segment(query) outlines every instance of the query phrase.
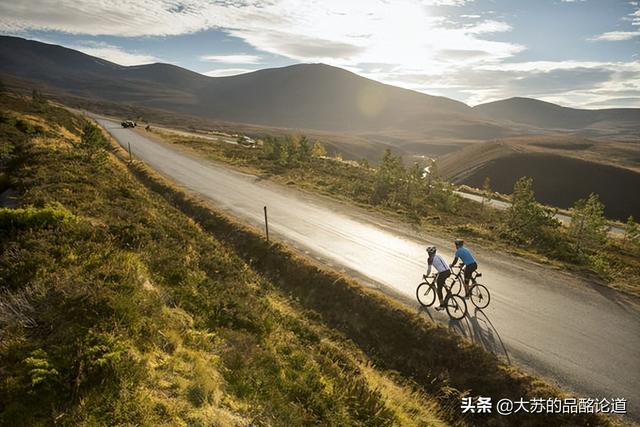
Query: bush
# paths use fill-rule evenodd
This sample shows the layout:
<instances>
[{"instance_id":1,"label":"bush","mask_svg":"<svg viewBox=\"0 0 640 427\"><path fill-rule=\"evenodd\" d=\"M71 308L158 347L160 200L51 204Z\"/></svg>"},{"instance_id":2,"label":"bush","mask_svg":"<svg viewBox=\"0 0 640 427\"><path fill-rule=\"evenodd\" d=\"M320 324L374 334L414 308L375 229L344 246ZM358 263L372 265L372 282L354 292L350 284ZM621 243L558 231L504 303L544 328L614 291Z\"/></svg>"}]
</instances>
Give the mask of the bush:
<instances>
[{"instance_id":1,"label":"bush","mask_svg":"<svg viewBox=\"0 0 640 427\"><path fill-rule=\"evenodd\" d=\"M107 148L108 144L100 128L92 123L88 122L83 126L80 147L86 152L87 156L90 161L97 160L101 164L106 154L104 150Z\"/></svg>"},{"instance_id":2,"label":"bush","mask_svg":"<svg viewBox=\"0 0 640 427\"><path fill-rule=\"evenodd\" d=\"M0 208L0 230L9 231L28 229L53 228L69 223L77 221L77 217L64 207L58 204L54 204L41 208L30 207L14 209L6 208Z\"/></svg>"}]
</instances>

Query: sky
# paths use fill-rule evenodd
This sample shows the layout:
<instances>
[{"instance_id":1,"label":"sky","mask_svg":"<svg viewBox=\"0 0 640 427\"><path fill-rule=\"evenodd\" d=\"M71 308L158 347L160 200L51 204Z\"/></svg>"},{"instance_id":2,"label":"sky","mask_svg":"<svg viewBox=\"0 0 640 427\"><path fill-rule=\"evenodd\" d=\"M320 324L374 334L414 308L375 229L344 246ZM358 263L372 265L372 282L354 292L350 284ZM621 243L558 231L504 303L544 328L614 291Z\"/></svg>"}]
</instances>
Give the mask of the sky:
<instances>
[{"instance_id":1,"label":"sky","mask_svg":"<svg viewBox=\"0 0 640 427\"><path fill-rule=\"evenodd\" d=\"M472 105L517 96L533 97L567 106L585 108L640 107L640 0L267 0L1 0L0 5L0 33L62 45L124 65L133 65L157 62L171 63L213 77L230 75L300 63L324 63L344 68L372 79L434 95L446 96Z\"/></svg>"}]
</instances>

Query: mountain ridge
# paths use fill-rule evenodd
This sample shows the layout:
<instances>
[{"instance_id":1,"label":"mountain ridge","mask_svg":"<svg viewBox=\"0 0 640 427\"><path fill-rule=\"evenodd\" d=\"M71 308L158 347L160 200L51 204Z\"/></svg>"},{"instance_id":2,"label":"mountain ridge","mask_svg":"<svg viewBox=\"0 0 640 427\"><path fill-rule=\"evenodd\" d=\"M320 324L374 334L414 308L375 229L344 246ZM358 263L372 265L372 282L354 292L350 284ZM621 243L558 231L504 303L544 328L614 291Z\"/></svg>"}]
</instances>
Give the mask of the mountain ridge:
<instances>
[{"instance_id":1,"label":"mountain ridge","mask_svg":"<svg viewBox=\"0 0 640 427\"><path fill-rule=\"evenodd\" d=\"M534 98L520 97L512 97L505 99L477 105L472 108L484 117L502 120L508 120L513 122L546 128L571 130L586 128L598 122L609 121L621 122L634 121L640 124L640 109L634 108L581 109L563 106Z\"/></svg>"},{"instance_id":2,"label":"mountain ridge","mask_svg":"<svg viewBox=\"0 0 640 427\"><path fill-rule=\"evenodd\" d=\"M531 98L516 97L470 107L464 103L446 97L430 95L372 80L343 69L325 64L297 64L284 67L264 69L233 76L211 77L171 64L164 63L124 66L61 46L9 36L0 36L0 74L37 82L75 96L152 108L231 122L336 132L385 132L399 130L411 132L413 140L449 139L470 141L506 137L524 133L544 133L548 128L614 135L619 131L640 137L640 131L634 123L640 122L640 109L587 110L565 107Z\"/></svg>"}]
</instances>

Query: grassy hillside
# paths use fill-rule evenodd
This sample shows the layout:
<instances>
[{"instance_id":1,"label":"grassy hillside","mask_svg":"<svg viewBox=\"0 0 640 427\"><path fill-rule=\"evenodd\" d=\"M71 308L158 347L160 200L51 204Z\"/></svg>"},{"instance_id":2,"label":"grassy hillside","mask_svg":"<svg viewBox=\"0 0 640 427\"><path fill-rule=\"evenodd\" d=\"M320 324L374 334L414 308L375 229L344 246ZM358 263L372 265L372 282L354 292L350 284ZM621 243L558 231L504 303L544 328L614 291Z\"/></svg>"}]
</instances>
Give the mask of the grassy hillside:
<instances>
[{"instance_id":1,"label":"grassy hillside","mask_svg":"<svg viewBox=\"0 0 640 427\"><path fill-rule=\"evenodd\" d=\"M166 201L143 187L107 149L106 142L83 120L51 105L36 105L24 99L3 96L1 121L3 190L9 187L17 191L21 208L0 211L0 425L366 425L438 425L462 423L453 412L399 378L379 371L355 345L323 325L264 277Z\"/></svg>"}]
</instances>

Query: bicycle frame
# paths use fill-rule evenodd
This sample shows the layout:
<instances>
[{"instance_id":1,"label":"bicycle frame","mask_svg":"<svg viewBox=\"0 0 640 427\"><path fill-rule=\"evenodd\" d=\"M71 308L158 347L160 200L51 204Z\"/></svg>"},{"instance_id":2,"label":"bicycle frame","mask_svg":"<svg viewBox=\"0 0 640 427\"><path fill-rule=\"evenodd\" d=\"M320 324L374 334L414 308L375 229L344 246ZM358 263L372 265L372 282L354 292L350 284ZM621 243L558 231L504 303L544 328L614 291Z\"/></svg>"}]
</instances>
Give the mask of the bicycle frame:
<instances>
[{"instance_id":1,"label":"bicycle frame","mask_svg":"<svg viewBox=\"0 0 640 427\"><path fill-rule=\"evenodd\" d=\"M459 265L453 267L452 270L452 278L455 280L459 280L464 281L464 277L462 275L464 271L464 264L457 264ZM479 274L477 270L472 273L472 274L470 279L473 284L477 284L476 278L483 276L480 272ZM454 271L454 269L457 269L457 272Z\"/></svg>"},{"instance_id":2,"label":"bicycle frame","mask_svg":"<svg viewBox=\"0 0 640 427\"><path fill-rule=\"evenodd\" d=\"M436 276L436 275L431 274L433 275L427 276L423 276L423 278L427 284L428 284L436 289L437 289ZM443 287L446 291L448 296L449 294L452 295L454 294L451 291L451 289L452 285L446 283L448 282L446 280L443 286ZM428 279L432 279L429 282Z\"/></svg>"}]
</instances>

